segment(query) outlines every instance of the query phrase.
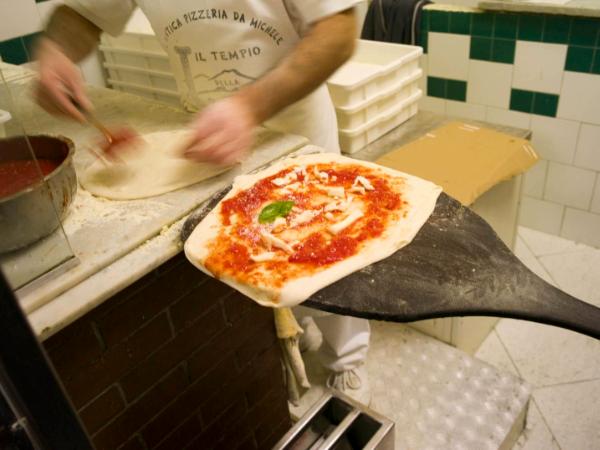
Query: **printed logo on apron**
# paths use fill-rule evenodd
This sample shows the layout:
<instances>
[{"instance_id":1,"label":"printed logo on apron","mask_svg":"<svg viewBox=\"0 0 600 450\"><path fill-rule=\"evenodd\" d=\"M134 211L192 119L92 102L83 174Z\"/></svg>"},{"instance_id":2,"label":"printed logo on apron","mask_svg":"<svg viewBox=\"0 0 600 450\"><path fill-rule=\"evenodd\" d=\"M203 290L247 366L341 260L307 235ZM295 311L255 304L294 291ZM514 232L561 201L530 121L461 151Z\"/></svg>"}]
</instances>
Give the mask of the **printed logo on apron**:
<instances>
[{"instance_id":1,"label":"printed logo on apron","mask_svg":"<svg viewBox=\"0 0 600 450\"><path fill-rule=\"evenodd\" d=\"M299 38L286 10L281 0L239 2L233 0L211 1L183 0L167 2L163 1L155 2L147 0L139 2L142 9L147 15L161 42L168 52L172 67L175 73L184 106L189 109L197 110L209 103L229 95L262 75L274 66L288 53Z\"/></svg>"},{"instance_id":2,"label":"printed logo on apron","mask_svg":"<svg viewBox=\"0 0 600 450\"><path fill-rule=\"evenodd\" d=\"M302 26L298 18L292 18L286 0L252 0L242 2L238 0L135 0L147 17L161 43L169 55L170 61L178 86L183 106L189 111L197 111L209 104L230 95L245 85L259 78L274 67L291 52L300 39L299 32ZM314 143L332 151L339 151L335 112L325 85L269 120L265 125L277 131L305 136Z\"/></svg>"}]
</instances>

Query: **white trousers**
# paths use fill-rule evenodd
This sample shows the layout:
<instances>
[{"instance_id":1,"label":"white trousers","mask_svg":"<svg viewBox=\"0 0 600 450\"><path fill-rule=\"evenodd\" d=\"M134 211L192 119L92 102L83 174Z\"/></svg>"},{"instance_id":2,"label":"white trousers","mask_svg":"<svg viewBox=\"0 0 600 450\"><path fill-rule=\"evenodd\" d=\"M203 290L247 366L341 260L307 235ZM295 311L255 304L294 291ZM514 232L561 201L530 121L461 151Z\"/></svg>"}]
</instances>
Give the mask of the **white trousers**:
<instances>
[{"instance_id":1,"label":"white trousers","mask_svg":"<svg viewBox=\"0 0 600 450\"><path fill-rule=\"evenodd\" d=\"M366 360L370 336L370 328L368 320L328 313L303 306L298 306L293 309L297 319L302 324L304 317L312 317L323 335L323 342L319 350L319 358L324 367L332 371L339 372L356 368ZM327 92L326 85L322 85L315 94L305 100L306 103L313 102L311 107L306 108L302 116L295 117L295 121L282 121L288 125L292 123L301 124L301 128L284 129L280 131L295 133L308 137L312 143L321 147L328 152L340 154L335 110ZM318 96L318 107L315 106L314 101Z\"/></svg>"},{"instance_id":2,"label":"white trousers","mask_svg":"<svg viewBox=\"0 0 600 450\"><path fill-rule=\"evenodd\" d=\"M319 358L324 367L335 372L339 372L355 368L365 362L368 350L370 335L370 326L368 320L349 316L344 316L320 311L307 307L299 306L293 309L297 319L302 325L306 317L312 317L323 336L323 341L319 351Z\"/></svg>"}]
</instances>

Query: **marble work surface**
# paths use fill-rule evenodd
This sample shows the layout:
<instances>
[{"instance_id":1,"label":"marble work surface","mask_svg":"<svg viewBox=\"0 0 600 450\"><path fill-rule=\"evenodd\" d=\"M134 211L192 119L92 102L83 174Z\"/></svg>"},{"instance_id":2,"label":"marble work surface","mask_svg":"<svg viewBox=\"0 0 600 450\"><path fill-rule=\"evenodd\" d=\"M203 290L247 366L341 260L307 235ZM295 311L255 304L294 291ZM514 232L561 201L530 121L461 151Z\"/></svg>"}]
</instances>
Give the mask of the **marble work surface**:
<instances>
[{"instance_id":1,"label":"marble work surface","mask_svg":"<svg viewBox=\"0 0 600 450\"><path fill-rule=\"evenodd\" d=\"M105 299L120 289L110 274L110 266L158 235L166 232L168 227L191 211L216 191L229 184L236 175L249 171L305 145L307 141L304 137L275 133L264 130L259 133L256 146L248 159L227 173L183 189L148 199L129 201L113 201L95 197L80 187L63 225L74 252L80 262L77 266L35 289L26 291L19 299L26 313L31 315L48 304L60 300L61 296L93 275L102 275L94 288L79 287L78 299L85 298L88 311L99 298ZM183 128L193 117L188 113L135 96L108 89L89 87L88 92L95 106L97 116L108 123L128 124L141 133ZM73 140L77 148L74 159L76 171L80 171L94 160L86 148L99 137L93 128L51 117L30 100L31 78L21 69L12 71L7 82L15 106L13 115L22 121L28 134L61 134ZM130 261L119 274L126 274L124 287L176 253L156 250L144 257L147 261ZM41 329L33 322L37 333L49 328L57 332L56 324L60 322L65 325L63 314L59 309L60 302L52 306L52 315L43 314L48 321ZM33 250L48 251L41 241ZM8 94L3 90L0 94L0 104L9 104L2 96ZM27 258L29 249L20 255L24 262ZM7 127L7 133L19 132ZM12 121L12 127L16 127L18 122ZM78 310L77 314L81 315L86 311ZM71 316L70 322L77 317Z\"/></svg>"},{"instance_id":2,"label":"marble work surface","mask_svg":"<svg viewBox=\"0 0 600 450\"><path fill-rule=\"evenodd\" d=\"M600 1L596 0L493 0L489 1L482 1L477 5L482 9L515 12L542 13L549 14L579 16L590 17L600 17Z\"/></svg>"},{"instance_id":3,"label":"marble work surface","mask_svg":"<svg viewBox=\"0 0 600 450\"><path fill-rule=\"evenodd\" d=\"M304 146L306 139L295 136L286 136L266 132L261 135L260 145L249 160L233 171L203 183L150 199L122 202L99 199L80 188L64 227L76 255L82 261L79 265L46 284L40 289L25 293L20 300L36 333L44 340L181 251L179 235L187 214L215 192L229 184L235 174L249 171L271 160ZM159 131L183 127L189 120L189 114L150 101L112 90L90 88L90 94L96 106L97 115L109 122L126 122L141 132ZM19 98L18 114L26 125L28 133L62 134L73 139L78 148L75 158L76 170L91 163L93 158L85 149L87 144L98 136L94 130L77 124L51 118L28 100L30 78L12 73L11 90L14 98ZM360 159L372 160L416 138L452 119L421 111L418 115L353 156ZM529 132L508 127L494 126L493 128L521 137L528 137Z\"/></svg>"}]
</instances>

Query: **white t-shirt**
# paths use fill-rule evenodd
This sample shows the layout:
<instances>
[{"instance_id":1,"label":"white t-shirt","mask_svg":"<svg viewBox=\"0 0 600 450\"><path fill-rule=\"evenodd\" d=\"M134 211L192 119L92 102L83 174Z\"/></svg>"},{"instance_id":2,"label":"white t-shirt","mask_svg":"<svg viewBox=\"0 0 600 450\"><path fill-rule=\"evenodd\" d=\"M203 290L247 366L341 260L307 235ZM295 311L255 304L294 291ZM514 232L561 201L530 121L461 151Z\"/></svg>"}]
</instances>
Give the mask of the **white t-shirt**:
<instances>
[{"instance_id":1,"label":"white t-shirt","mask_svg":"<svg viewBox=\"0 0 600 450\"><path fill-rule=\"evenodd\" d=\"M177 81L183 104L188 110L197 111L212 102L228 95L263 75L290 53L310 24L331 15L353 7L358 0L211 0L67 0L66 4L107 32L114 35L121 33L136 6L145 13L157 37L169 55L171 66ZM313 143L331 151L339 152L335 110L324 84L310 95L290 106L264 124L275 130L307 136Z\"/></svg>"}]
</instances>

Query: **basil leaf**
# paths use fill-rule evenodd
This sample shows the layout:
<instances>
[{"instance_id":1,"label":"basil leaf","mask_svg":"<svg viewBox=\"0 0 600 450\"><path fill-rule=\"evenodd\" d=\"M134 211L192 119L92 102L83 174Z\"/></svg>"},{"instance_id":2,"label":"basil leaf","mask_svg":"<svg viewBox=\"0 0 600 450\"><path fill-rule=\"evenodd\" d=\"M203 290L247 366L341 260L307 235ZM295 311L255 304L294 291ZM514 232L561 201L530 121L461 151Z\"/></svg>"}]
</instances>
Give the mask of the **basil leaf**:
<instances>
[{"instance_id":1,"label":"basil leaf","mask_svg":"<svg viewBox=\"0 0 600 450\"><path fill-rule=\"evenodd\" d=\"M294 206L294 201L278 201L265 206L262 210L259 215L258 219L260 223L269 223L274 221L278 217L286 217Z\"/></svg>"}]
</instances>

